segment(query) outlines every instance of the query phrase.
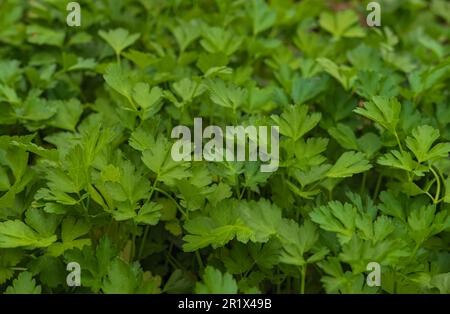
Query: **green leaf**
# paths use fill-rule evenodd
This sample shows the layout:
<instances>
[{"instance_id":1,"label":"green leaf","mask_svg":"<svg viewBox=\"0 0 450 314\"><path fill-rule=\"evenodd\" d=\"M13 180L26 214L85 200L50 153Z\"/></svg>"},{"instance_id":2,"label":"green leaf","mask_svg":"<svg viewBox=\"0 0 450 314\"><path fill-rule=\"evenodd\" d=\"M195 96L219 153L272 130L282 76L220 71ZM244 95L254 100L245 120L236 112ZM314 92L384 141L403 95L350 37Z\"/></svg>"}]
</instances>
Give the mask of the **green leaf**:
<instances>
[{"instance_id":1,"label":"green leaf","mask_svg":"<svg viewBox=\"0 0 450 314\"><path fill-rule=\"evenodd\" d=\"M20 62L17 60L8 59L4 59L0 61L0 82L1 82L6 84L14 81L20 75L21 71L20 66Z\"/></svg>"},{"instance_id":2,"label":"green leaf","mask_svg":"<svg viewBox=\"0 0 450 314\"><path fill-rule=\"evenodd\" d=\"M136 223L140 223L152 225L156 225L158 223L161 216L161 209L163 208L161 205L154 202L149 202L145 204L144 204L142 208L139 211L136 217L133 218Z\"/></svg>"},{"instance_id":3,"label":"green leaf","mask_svg":"<svg viewBox=\"0 0 450 314\"><path fill-rule=\"evenodd\" d=\"M8 287L6 290L6 294L40 294L42 289L41 290L41 286L36 285L36 281L32 278L32 274L29 272L21 272L17 278L13 281L13 285Z\"/></svg>"},{"instance_id":4,"label":"green leaf","mask_svg":"<svg viewBox=\"0 0 450 314\"><path fill-rule=\"evenodd\" d=\"M427 206L423 206L412 211L410 213L407 220L411 231L409 236L419 244L420 244L428 238L432 236L441 232L450 226L450 217L447 211L441 211L437 214L435 205L429 205Z\"/></svg>"},{"instance_id":5,"label":"green leaf","mask_svg":"<svg viewBox=\"0 0 450 314\"><path fill-rule=\"evenodd\" d=\"M126 58L130 60L142 69L144 69L153 64L157 62L157 58L151 54L131 49L126 52L123 52L122 55Z\"/></svg>"},{"instance_id":6,"label":"green leaf","mask_svg":"<svg viewBox=\"0 0 450 314\"><path fill-rule=\"evenodd\" d=\"M83 111L83 107L80 102L76 99L71 99L67 101L56 101L52 104L56 107L56 115L52 119L52 120L49 124L56 127L67 130L71 131L75 131L75 127L76 127Z\"/></svg>"},{"instance_id":7,"label":"green leaf","mask_svg":"<svg viewBox=\"0 0 450 314\"><path fill-rule=\"evenodd\" d=\"M194 41L200 36L200 31L199 27L198 22L194 20L187 22L181 20L179 26L170 28L179 46L181 51L183 51Z\"/></svg>"},{"instance_id":8,"label":"green leaf","mask_svg":"<svg viewBox=\"0 0 450 314\"><path fill-rule=\"evenodd\" d=\"M120 28L116 28L118 29L110 30L107 32L100 30L99 33L100 37L106 41L115 51L116 55L120 55L122 51L133 44L140 36L140 34L130 34L126 29Z\"/></svg>"},{"instance_id":9,"label":"green leaf","mask_svg":"<svg viewBox=\"0 0 450 314\"><path fill-rule=\"evenodd\" d=\"M228 273L223 274L218 270L210 266L207 266L204 271L202 278L202 282L197 282L195 288L195 293L202 294L236 294L238 289L236 282L230 274Z\"/></svg>"},{"instance_id":10,"label":"green leaf","mask_svg":"<svg viewBox=\"0 0 450 314\"><path fill-rule=\"evenodd\" d=\"M353 111L376 122L393 134L396 134L396 128L399 121L399 117L401 109L401 105L396 98L390 98L383 96L373 96L371 101L365 103L365 108L357 108Z\"/></svg>"},{"instance_id":11,"label":"green leaf","mask_svg":"<svg viewBox=\"0 0 450 314\"><path fill-rule=\"evenodd\" d=\"M450 150L450 143L441 143L436 145L432 147L433 144L440 136L439 130L427 125L423 125L415 128L412 132L412 137L407 137L406 142L407 146L414 154L419 162L420 163L427 161L433 161L439 159L448 157Z\"/></svg>"},{"instance_id":12,"label":"green leaf","mask_svg":"<svg viewBox=\"0 0 450 314\"><path fill-rule=\"evenodd\" d=\"M78 220L73 217L69 217L64 220L62 224L61 231L61 236L62 242L55 243L51 245L48 249L50 255L54 256L58 256L62 255L66 251L75 248L82 249L84 246L92 244L90 239L77 239L85 235L90 231L91 225L82 219L78 219Z\"/></svg>"},{"instance_id":13,"label":"green leaf","mask_svg":"<svg viewBox=\"0 0 450 314\"><path fill-rule=\"evenodd\" d=\"M112 261L109 267L107 275L103 281L102 290L105 294L130 294L134 293L138 285L136 275L133 268L128 265L123 261L117 258Z\"/></svg>"},{"instance_id":14,"label":"green leaf","mask_svg":"<svg viewBox=\"0 0 450 314\"><path fill-rule=\"evenodd\" d=\"M312 99L324 91L326 87L326 80L322 77L307 77L307 78L296 76L292 82L292 87L291 96L294 103L299 105L303 104Z\"/></svg>"},{"instance_id":15,"label":"green leaf","mask_svg":"<svg viewBox=\"0 0 450 314\"><path fill-rule=\"evenodd\" d=\"M365 32L363 30L358 24L359 20L358 15L354 11L348 10L338 11L334 13L327 12L323 12L320 16L319 22L321 27L332 34L337 39L344 37L356 38L365 36Z\"/></svg>"},{"instance_id":16,"label":"green leaf","mask_svg":"<svg viewBox=\"0 0 450 314\"><path fill-rule=\"evenodd\" d=\"M321 118L321 113L313 113L310 115L308 115L308 106L295 105L297 106L290 106L282 113L281 117L272 114L272 119L277 123L280 129L280 133L284 135L289 137L295 141L299 139L304 135L313 129L319 122Z\"/></svg>"},{"instance_id":17,"label":"green leaf","mask_svg":"<svg viewBox=\"0 0 450 314\"><path fill-rule=\"evenodd\" d=\"M30 121L39 121L46 120L52 118L56 114L57 110L53 103L45 99L38 97L37 93L30 93L27 97L22 106L15 109L15 113L17 118Z\"/></svg>"},{"instance_id":18,"label":"green leaf","mask_svg":"<svg viewBox=\"0 0 450 314\"><path fill-rule=\"evenodd\" d=\"M247 162L244 168L244 172L243 172L245 179L243 183L243 186L248 188L252 191L258 192L259 194L260 188L259 190L259 185L263 185L263 183L267 182L268 178L273 174L269 172L261 172L260 169L260 164L257 162Z\"/></svg>"},{"instance_id":19,"label":"green leaf","mask_svg":"<svg viewBox=\"0 0 450 314\"><path fill-rule=\"evenodd\" d=\"M357 139L353 131L349 126L339 123L338 123L336 127L331 127L333 128L328 129L329 134L344 148L351 150L359 150L358 145Z\"/></svg>"},{"instance_id":20,"label":"green leaf","mask_svg":"<svg viewBox=\"0 0 450 314\"><path fill-rule=\"evenodd\" d=\"M294 153L295 157L295 161L294 165L302 169L309 169L309 167L317 166L322 164L326 159L322 154L327 148L329 140L326 138L308 138L306 141L302 139L297 142Z\"/></svg>"},{"instance_id":21,"label":"green leaf","mask_svg":"<svg viewBox=\"0 0 450 314\"><path fill-rule=\"evenodd\" d=\"M444 181L445 191L445 195L443 201L447 203L450 203L450 177L449 177Z\"/></svg>"},{"instance_id":22,"label":"green leaf","mask_svg":"<svg viewBox=\"0 0 450 314\"><path fill-rule=\"evenodd\" d=\"M1 84L0 85L0 95L2 95L5 97L0 98L3 101L10 102L8 103L15 104L19 104L21 100L18 96L15 90L5 85Z\"/></svg>"},{"instance_id":23,"label":"green leaf","mask_svg":"<svg viewBox=\"0 0 450 314\"><path fill-rule=\"evenodd\" d=\"M38 25L29 25L26 29L27 36L30 43L40 45L49 45L53 46L62 47L64 40L65 36L64 32L60 30L56 30Z\"/></svg>"},{"instance_id":24,"label":"green leaf","mask_svg":"<svg viewBox=\"0 0 450 314\"><path fill-rule=\"evenodd\" d=\"M7 191L10 189L11 185L8 175L7 170L5 167L0 166L0 191Z\"/></svg>"},{"instance_id":25,"label":"green leaf","mask_svg":"<svg viewBox=\"0 0 450 314\"><path fill-rule=\"evenodd\" d=\"M171 149L171 146L164 137L158 137L154 143L152 147L144 151L142 155L142 160L146 166L156 174L158 180L163 182L169 185L174 185L176 181L188 177L190 173L188 169L190 165L186 162L177 162L173 160L170 153Z\"/></svg>"},{"instance_id":26,"label":"green leaf","mask_svg":"<svg viewBox=\"0 0 450 314\"><path fill-rule=\"evenodd\" d=\"M230 108L238 108L242 105L245 100L247 96L247 91L232 84L226 85L225 82L219 79L209 80L206 83L208 89L210 98L214 103L223 107Z\"/></svg>"},{"instance_id":27,"label":"green leaf","mask_svg":"<svg viewBox=\"0 0 450 314\"><path fill-rule=\"evenodd\" d=\"M130 161L123 160L118 163L120 166L120 178L113 178L115 181L108 181L98 185L101 190L103 195L108 197L109 206L116 209L112 213L115 219L119 221L122 221L135 218L137 215L136 210L141 206L138 206L138 202L148 198L148 194L150 190L150 183L139 170L135 169L135 167ZM112 201L116 201L118 203L112 203Z\"/></svg>"},{"instance_id":28,"label":"green leaf","mask_svg":"<svg viewBox=\"0 0 450 314\"><path fill-rule=\"evenodd\" d=\"M183 99L183 102L188 103L192 101L194 97L196 97L200 95L204 92L205 88L206 87L198 82L197 82L188 78L183 78L183 79L174 83L173 86L174 91Z\"/></svg>"},{"instance_id":29,"label":"green leaf","mask_svg":"<svg viewBox=\"0 0 450 314\"><path fill-rule=\"evenodd\" d=\"M107 84L117 92L127 98L130 107L127 108L137 111L132 100L132 88L131 83L128 78L121 66L116 64L111 64L106 68L106 72L103 76Z\"/></svg>"},{"instance_id":30,"label":"green leaf","mask_svg":"<svg viewBox=\"0 0 450 314\"><path fill-rule=\"evenodd\" d=\"M375 243L371 241L365 241L355 235L351 240L343 245L342 251L339 255L339 259L352 266L353 273L360 273L366 271L367 264L372 261L376 261L382 265L397 265L403 259L410 255L408 249L402 239L391 239L382 241Z\"/></svg>"},{"instance_id":31,"label":"green leaf","mask_svg":"<svg viewBox=\"0 0 450 314\"><path fill-rule=\"evenodd\" d=\"M337 235L341 243L345 243L349 241L355 232L356 228L356 223L357 211L355 207L347 203L343 204L338 201L330 201L327 206L322 206L309 213L312 221L320 225L321 228L328 231L337 233Z\"/></svg>"},{"instance_id":32,"label":"green leaf","mask_svg":"<svg viewBox=\"0 0 450 314\"><path fill-rule=\"evenodd\" d=\"M304 224L300 226L292 220L287 220L285 219L279 229L279 234L282 242L283 252L280 257L280 261L283 263L294 265L301 267L310 262L316 262L324 258L328 251L329 250L321 248L313 254L311 251L318 240L319 234L315 225L311 221L307 220ZM306 256L306 253L310 253L311 257Z\"/></svg>"},{"instance_id":33,"label":"green leaf","mask_svg":"<svg viewBox=\"0 0 450 314\"><path fill-rule=\"evenodd\" d=\"M79 57L75 54L69 53L63 53L62 56L62 64L65 71L87 70L89 70L87 69L93 70L97 64L94 59L90 58L91 59L85 59L81 57Z\"/></svg>"},{"instance_id":34,"label":"green leaf","mask_svg":"<svg viewBox=\"0 0 450 314\"><path fill-rule=\"evenodd\" d=\"M392 191L382 191L380 194L380 198L382 202L383 203L379 205L379 208L384 214L399 218L400 220L405 221L406 219L404 210L400 201L396 195L394 195Z\"/></svg>"},{"instance_id":35,"label":"green leaf","mask_svg":"<svg viewBox=\"0 0 450 314\"><path fill-rule=\"evenodd\" d=\"M431 283L434 287L438 288L440 293L443 294L449 294L450 292L450 273L444 273L433 276L431 279Z\"/></svg>"},{"instance_id":36,"label":"green leaf","mask_svg":"<svg viewBox=\"0 0 450 314\"><path fill-rule=\"evenodd\" d=\"M379 136L373 133L369 132L357 139L358 146L360 149L360 151L364 152L369 159L371 159L382 147L382 145L381 140Z\"/></svg>"},{"instance_id":37,"label":"green leaf","mask_svg":"<svg viewBox=\"0 0 450 314\"><path fill-rule=\"evenodd\" d=\"M183 246L184 251L191 252L207 246L211 245L215 248L223 246L236 237L240 242L247 243L251 238L254 239L254 231L248 226L244 222L240 215L240 211L236 200L226 201L220 203L209 211L209 216L201 216L188 220L184 226L188 233L183 239L186 242ZM261 222L261 218L260 221L255 223L257 227ZM260 227L265 228L264 225Z\"/></svg>"},{"instance_id":38,"label":"green leaf","mask_svg":"<svg viewBox=\"0 0 450 314\"><path fill-rule=\"evenodd\" d=\"M4 283L8 280L13 277L15 272L14 267L20 263L24 256L24 252L19 249L0 249L0 284Z\"/></svg>"},{"instance_id":39,"label":"green leaf","mask_svg":"<svg viewBox=\"0 0 450 314\"><path fill-rule=\"evenodd\" d=\"M103 280L101 290L106 294L142 294L159 293L160 278L151 276L149 272L143 272L138 263L128 264L116 257L109 265L107 274Z\"/></svg>"},{"instance_id":40,"label":"green leaf","mask_svg":"<svg viewBox=\"0 0 450 314\"><path fill-rule=\"evenodd\" d=\"M232 194L230 186L224 183L218 183L220 184L214 186L214 190L211 191L206 197L210 203L214 206L215 206L220 202L231 197Z\"/></svg>"},{"instance_id":41,"label":"green leaf","mask_svg":"<svg viewBox=\"0 0 450 314\"><path fill-rule=\"evenodd\" d=\"M350 177L354 174L364 172L372 168L368 161L365 159L364 154L357 152L346 152L340 156L336 163L331 167L327 174L328 177L335 178L339 178Z\"/></svg>"},{"instance_id":42,"label":"green leaf","mask_svg":"<svg viewBox=\"0 0 450 314\"><path fill-rule=\"evenodd\" d=\"M406 171L411 172L418 176L423 176L424 172L428 171L428 168L420 164L413 160L411 154L405 151L400 152L396 150L394 150L382 156L377 160L378 164L395 168L401 169Z\"/></svg>"},{"instance_id":43,"label":"green leaf","mask_svg":"<svg viewBox=\"0 0 450 314\"><path fill-rule=\"evenodd\" d=\"M14 248L18 247L33 248L47 247L56 241L56 235L48 236L42 235L38 233L32 229L20 220L8 220L10 221L0 222L0 248Z\"/></svg>"},{"instance_id":44,"label":"green leaf","mask_svg":"<svg viewBox=\"0 0 450 314\"><path fill-rule=\"evenodd\" d=\"M66 283L67 273L66 269L67 265L63 263L60 259L46 254L47 255L42 255L33 260L27 265L30 271L34 275L38 275L40 283L43 287L56 288L62 283Z\"/></svg>"},{"instance_id":45,"label":"green leaf","mask_svg":"<svg viewBox=\"0 0 450 314\"><path fill-rule=\"evenodd\" d=\"M343 65L339 65L327 58L317 58L316 60L325 71L341 83L345 90L351 89L354 84L356 78L355 71L351 68L347 66Z\"/></svg>"},{"instance_id":46,"label":"green leaf","mask_svg":"<svg viewBox=\"0 0 450 314\"><path fill-rule=\"evenodd\" d=\"M250 16L253 22L253 35L256 35L261 32L271 27L275 23L276 19L276 12L269 7L263 0L253 0L251 8L249 11Z\"/></svg>"},{"instance_id":47,"label":"green leaf","mask_svg":"<svg viewBox=\"0 0 450 314\"><path fill-rule=\"evenodd\" d=\"M281 209L277 206L264 199L259 200L261 201L256 202L252 201L245 204L243 202L241 211L243 219L247 226L253 231L254 235L254 239L251 241L262 242L267 242L271 236L276 234L282 219L281 214Z\"/></svg>"},{"instance_id":48,"label":"green leaf","mask_svg":"<svg viewBox=\"0 0 450 314\"><path fill-rule=\"evenodd\" d=\"M163 292L166 293L171 294L188 293L192 291L193 289L194 284L193 279L189 277L189 275L185 272L179 269L176 269L170 276L165 285L164 286Z\"/></svg>"},{"instance_id":49,"label":"green leaf","mask_svg":"<svg viewBox=\"0 0 450 314\"><path fill-rule=\"evenodd\" d=\"M157 87L153 87L151 90L148 84L142 82L135 85L133 91L133 99L144 112L143 118L147 119L156 114L160 109L162 105L161 101L163 93L161 88Z\"/></svg>"},{"instance_id":50,"label":"green leaf","mask_svg":"<svg viewBox=\"0 0 450 314\"><path fill-rule=\"evenodd\" d=\"M49 237L53 235L60 221L59 217L55 215L49 214L40 209L32 208L27 209L25 222L31 227L35 230L41 235Z\"/></svg>"},{"instance_id":51,"label":"green leaf","mask_svg":"<svg viewBox=\"0 0 450 314\"><path fill-rule=\"evenodd\" d=\"M222 52L228 56L232 54L237 50L238 50L244 38L240 36L235 36L230 32L218 27L205 27L202 32L202 39L200 43L204 49L210 53L218 53Z\"/></svg>"}]
</instances>

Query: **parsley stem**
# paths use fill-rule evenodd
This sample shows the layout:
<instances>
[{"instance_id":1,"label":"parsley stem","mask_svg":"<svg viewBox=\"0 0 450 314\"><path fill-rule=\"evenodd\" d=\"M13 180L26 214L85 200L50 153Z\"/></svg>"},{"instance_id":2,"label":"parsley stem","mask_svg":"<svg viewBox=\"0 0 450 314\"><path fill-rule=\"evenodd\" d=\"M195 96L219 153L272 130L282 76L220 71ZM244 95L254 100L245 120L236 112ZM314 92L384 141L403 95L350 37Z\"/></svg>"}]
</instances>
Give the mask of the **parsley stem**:
<instances>
[{"instance_id":1,"label":"parsley stem","mask_svg":"<svg viewBox=\"0 0 450 314\"><path fill-rule=\"evenodd\" d=\"M149 225L146 225L145 228L143 238L142 238L139 250L138 257L138 261L142 256L148 234L149 229ZM151 189L147 202L149 202L156 188L156 185L158 181L158 176L157 176L154 181L152 186Z\"/></svg>"},{"instance_id":2,"label":"parsley stem","mask_svg":"<svg viewBox=\"0 0 450 314\"><path fill-rule=\"evenodd\" d=\"M246 190L245 186L241 191L241 192L239 196L239 200L241 200Z\"/></svg>"},{"instance_id":3,"label":"parsley stem","mask_svg":"<svg viewBox=\"0 0 450 314\"><path fill-rule=\"evenodd\" d=\"M85 212L86 216L88 216L88 207L87 209L83 201L84 200L81 196L79 192L77 192L77 195L79 199L79 203Z\"/></svg>"},{"instance_id":4,"label":"parsley stem","mask_svg":"<svg viewBox=\"0 0 450 314\"><path fill-rule=\"evenodd\" d=\"M301 285L300 292L301 294L305 294L305 288L306 276L306 272L307 264L305 264L305 265L301 267Z\"/></svg>"},{"instance_id":5,"label":"parsley stem","mask_svg":"<svg viewBox=\"0 0 450 314\"><path fill-rule=\"evenodd\" d=\"M16 271L25 271L29 270L27 268L19 267L11 267L8 269Z\"/></svg>"},{"instance_id":6,"label":"parsley stem","mask_svg":"<svg viewBox=\"0 0 450 314\"><path fill-rule=\"evenodd\" d=\"M163 194L168 197L171 201L173 201L176 206L185 217L185 218L189 218L189 217L186 211L183 210L183 209L178 203L170 194L163 190L158 188L155 188L155 191L157 191Z\"/></svg>"},{"instance_id":7,"label":"parsley stem","mask_svg":"<svg viewBox=\"0 0 450 314\"><path fill-rule=\"evenodd\" d=\"M422 243L418 242L420 243L416 243L416 244L410 257L408 261L409 264L414 258L419 248Z\"/></svg>"},{"instance_id":8,"label":"parsley stem","mask_svg":"<svg viewBox=\"0 0 450 314\"><path fill-rule=\"evenodd\" d=\"M173 247L173 241L170 241L170 243L168 251L168 255L170 255L172 251ZM167 257L166 260L164 264L165 264L165 267L167 267L169 263L169 259Z\"/></svg>"},{"instance_id":9,"label":"parsley stem","mask_svg":"<svg viewBox=\"0 0 450 314\"><path fill-rule=\"evenodd\" d=\"M279 294L280 294L281 290L281 282L279 281L277 281L276 286L276 293ZM277 276L279 276L280 272L278 266L277 268L277 272L276 270Z\"/></svg>"},{"instance_id":10,"label":"parsley stem","mask_svg":"<svg viewBox=\"0 0 450 314\"><path fill-rule=\"evenodd\" d=\"M149 196L147 200L147 202L149 202L153 194L156 189L156 185L158 181L158 175L155 179L151 188L151 190L149 194Z\"/></svg>"},{"instance_id":11,"label":"parsley stem","mask_svg":"<svg viewBox=\"0 0 450 314\"><path fill-rule=\"evenodd\" d=\"M397 294L397 277L396 279L397 275L396 277L397 273L395 267L393 270L393 294Z\"/></svg>"},{"instance_id":12,"label":"parsley stem","mask_svg":"<svg viewBox=\"0 0 450 314\"><path fill-rule=\"evenodd\" d=\"M394 131L394 135L396 139L398 145L401 152L403 153L403 148L401 144L400 140L396 131Z\"/></svg>"},{"instance_id":13,"label":"parsley stem","mask_svg":"<svg viewBox=\"0 0 450 314\"><path fill-rule=\"evenodd\" d=\"M145 245L146 240L148 236L149 229L149 225L146 225L144 230L144 234L142 239L141 242L138 254L138 260L140 260L142 256Z\"/></svg>"},{"instance_id":14,"label":"parsley stem","mask_svg":"<svg viewBox=\"0 0 450 314\"><path fill-rule=\"evenodd\" d=\"M136 235L133 231L132 238L132 239L130 254L130 261L133 261L136 253Z\"/></svg>"},{"instance_id":15,"label":"parsley stem","mask_svg":"<svg viewBox=\"0 0 450 314\"><path fill-rule=\"evenodd\" d=\"M441 187L440 183L440 179L439 177L433 168L433 167L430 166L430 169L434 176L436 180L437 185L435 197L434 196L433 202L436 204L438 202L440 194Z\"/></svg>"},{"instance_id":16,"label":"parsley stem","mask_svg":"<svg viewBox=\"0 0 450 314\"><path fill-rule=\"evenodd\" d=\"M383 175L382 174L378 174L380 175L378 176L375 189L372 199L375 200L378 196L380 189Z\"/></svg>"},{"instance_id":17,"label":"parsley stem","mask_svg":"<svg viewBox=\"0 0 450 314\"><path fill-rule=\"evenodd\" d=\"M195 252L195 253L200 269L203 269L204 267L204 265L202 259L198 250L196 251Z\"/></svg>"},{"instance_id":18,"label":"parsley stem","mask_svg":"<svg viewBox=\"0 0 450 314\"><path fill-rule=\"evenodd\" d=\"M430 197L434 204L435 199L434 199L433 195L432 195L427 191L425 191L425 194Z\"/></svg>"},{"instance_id":19,"label":"parsley stem","mask_svg":"<svg viewBox=\"0 0 450 314\"><path fill-rule=\"evenodd\" d=\"M174 269L179 269L186 270L184 266L181 264L173 257L171 253L168 253L166 256L168 261Z\"/></svg>"},{"instance_id":20,"label":"parsley stem","mask_svg":"<svg viewBox=\"0 0 450 314\"><path fill-rule=\"evenodd\" d=\"M363 175L362 181L360 189L360 194L362 195L365 189L367 177L367 172L364 172Z\"/></svg>"}]
</instances>

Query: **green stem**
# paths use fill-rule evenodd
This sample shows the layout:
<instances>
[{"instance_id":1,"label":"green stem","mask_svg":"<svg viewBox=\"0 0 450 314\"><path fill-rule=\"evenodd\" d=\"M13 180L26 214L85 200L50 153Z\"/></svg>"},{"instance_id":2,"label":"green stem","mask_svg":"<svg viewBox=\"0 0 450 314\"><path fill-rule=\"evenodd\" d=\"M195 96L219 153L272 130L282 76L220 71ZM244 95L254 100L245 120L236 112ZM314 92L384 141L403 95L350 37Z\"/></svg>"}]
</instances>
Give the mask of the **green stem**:
<instances>
[{"instance_id":1,"label":"green stem","mask_svg":"<svg viewBox=\"0 0 450 314\"><path fill-rule=\"evenodd\" d=\"M394 135L396 139L398 145L401 152L403 153L403 150L400 140L396 131L394 131Z\"/></svg>"},{"instance_id":2,"label":"green stem","mask_svg":"<svg viewBox=\"0 0 450 314\"><path fill-rule=\"evenodd\" d=\"M166 257L168 261L172 266L174 269L178 269L185 270L185 267L176 260L171 254L167 254Z\"/></svg>"},{"instance_id":3,"label":"green stem","mask_svg":"<svg viewBox=\"0 0 450 314\"><path fill-rule=\"evenodd\" d=\"M277 295L278 294L280 294L281 290L281 284L279 280L278 279L276 286ZM279 272L279 268L277 268L277 275L279 275L280 271Z\"/></svg>"},{"instance_id":4,"label":"green stem","mask_svg":"<svg viewBox=\"0 0 450 314\"><path fill-rule=\"evenodd\" d=\"M149 229L149 225L146 225L144 230L144 234L142 239L138 254L138 260L140 260L142 256L145 245L146 240L148 236Z\"/></svg>"},{"instance_id":5,"label":"green stem","mask_svg":"<svg viewBox=\"0 0 450 314\"><path fill-rule=\"evenodd\" d=\"M430 198L433 202L434 204L435 202L435 198L432 196L434 195L432 195L427 191L425 191L425 193L429 198L430 196Z\"/></svg>"},{"instance_id":6,"label":"green stem","mask_svg":"<svg viewBox=\"0 0 450 314\"><path fill-rule=\"evenodd\" d=\"M397 272L394 268L394 278L393 293L396 294L397 294L398 287L397 276Z\"/></svg>"},{"instance_id":7,"label":"green stem","mask_svg":"<svg viewBox=\"0 0 450 314\"><path fill-rule=\"evenodd\" d=\"M87 198L87 204L86 204L88 211L90 207L90 199L91 199L89 195Z\"/></svg>"},{"instance_id":8,"label":"green stem","mask_svg":"<svg viewBox=\"0 0 450 314\"><path fill-rule=\"evenodd\" d=\"M130 261L133 261L136 253L136 235L133 231L132 240L132 245L130 255Z\"/></svg>"},{"instance_id":9,"label":"green stem","mask_svg":"<svg viewBox=\"0 0 450 314\"><path fill-rule=\"evenodd\" d=\"M171 240L168 251L168 255L170 255L172 251L173 247L173 243ZM166 257L165 263L165 267L167 267L169 262L169 261Z\"/></svg>"},{"instance_id":10,"label":"green stem","mask_svg":"<svg viewBox=\"0 0 450 314\"><path fill-rule=\"evenodd\" d=\"M241 200L243 196L245 191L246 191L246 188L244 187L241 192L239 196L239 200Z\"/></svg>"},{"instance_id":11,"label":"green stem","mask_svg":"<svg viewBox=\"0 0 450 314\"><path fill-rule=\"evenodd\" d=\"M434 201L435 205L437 203L440 195L440 192L441 188L440 179L438 175L433 168L434 167L430 167L430 169L436 179L437 187L436 193L433 201Z\"/></svg>"},{"instance_id":12,"label":"green stem","mask_svg":"<svg viewBox=\"0 0 450 314\"><path fill-rule=\"evenodd\" d=\"M132 99L131 97L126 97L128 101L131 105L133 110L136 112L138 112L137 106L136 105ZM140 115L139 116L139 112L138 115L141 119L142 122L142 119ZM134 128L134 125L133 126Z\"/></svg>"},{"instance_id":13,"label":"green stem","mask_svg":"<svg viewBox=\"0 0 450 314\"><path fill-rule=\"evenodd\" d=\"M187 218L189 218L188 214L183 209L178 203L170 194L163 190L158 188L155 188L155 191L157 191L161 193L167 197L174 202L174 203L183 215Z\"/></svg>"},{"instance_id":14,"label":"green stem","mask_svg":"<svg viewBox=\"0 0 450 314\"><path fill-rule=\"evenodd\" d=\"M85 205L83 200L79 192L77 192L77 197L78 195L79 202L85 212L86 216L88 216L88 209Z\"/></svg>"},{"instance_id":15,"label":"green stem","mask_svg":"<svg viewBox=\"0 0 450 314\"><path fill-rule=\"evenodd\" d=\"M121 65L120 54L116 53L116 57L117 63L119 66Z\"/></svg>"},{"instance_id":16,"label":"green stem","mask_svg":"<svg viewBox=\"0 0 450 314\"><path fill-rule=\"evenodd\" d=\"M145 245L149 230L149 225L146 225L145 228L143 238L142 238L138 254L138 260L140 260L142 256ZM151 188L151 190L148 198L147 201L148 202L150 201L153 194L156 188L156 185L158 181L158 177L156 177Z\"/></svg>"},{"instance_id":17,"label":"green stem","mask_svg":"<svg viewBox=\"0 0 450 314\"><path fill-rule=\"evenodd\" d=\"M362 183L360 189L360 195L362 195L365 189L367 177L367 172L364 172L363 174Z\"/></svg>"},{"instance_id":18,"label":"green stem","mask_svg":"<svg viewBox=\"0 0 450 314\"><path fill-rule=\"evenodd\" d=\"M380 174L377 179L375 190L373 196L373 200L375 200L378 196L381 185L382 179L382 176L383 178L382 174Z\"/></svg>"},{"instance_id":19,"label":"green stem","mask_svg":"<svg viewBox=\"0 0 450 314\"><path fill-rule=\"evenodd\" d=\"M301 294L305 294L305 288L306 276L306 272L307 264L306 264L302 267L301 268L301 288L300 292Z\"/></svg>"},{"instance_id":20,"label":"green stem","mask_svg":"<svg viewBox=\"0 0 450 314\"><path fill-rule=\"evenodd\" d=\"M203 269L204 267L204 265L201 257L199 251L195 251L195 253L200 269Z\"/></svg>"},{"instance_id":21,"label":"green stem","mask_svg":"<svg viewBox=\"0 0 450 314\"><path fill-rule=\"evenodd\" d=\"M151 198L156 188L156 185L158 181L158 176L157 176L154 181L152 186L151 189L147 202L150 201Z\"/></svg>"},{"instance_id":22,"label":"green stem","mask_svg":"<svg viewBox=\"0 0 450 314\"><path fill-rule=\"evenodd\" d=\"M306 190L308 191L312 191L313 190L325 180L326 179L322 179L320 180L315 183L310 187Z\"/></svg>"},{"instance_id":23,"label":"green stem","mask_svg":"<svg viewBox=\"0 0 450 314\"><path fill-rule=\"evenodd\" d=\"M235 189L236 196L239 197L241 193L240 188L240 186L239 175L237 174L236 173L234 177L236 182Z\"/></svg>"},{"instance_id":24,"label":"green stem","mask_svg":"<svg viewBox=\"0 0 450 314\"><path fill-rule=\"evenodd\" d=\"M11 267L8 269L16 271L25 271L29 270L27 268L19 267Z\"/></svg>"},{"instance_id":25,"label":"green stem","mask_svg":"<svg viewBox=\"0 0 450 314\"><path fill-rule=\"evenodd\" d=\"M414 248L412 253L409 259L408 260L408 264L413 260L421 244L422 243L417 243Z\"/></svg>"}]
</instances>

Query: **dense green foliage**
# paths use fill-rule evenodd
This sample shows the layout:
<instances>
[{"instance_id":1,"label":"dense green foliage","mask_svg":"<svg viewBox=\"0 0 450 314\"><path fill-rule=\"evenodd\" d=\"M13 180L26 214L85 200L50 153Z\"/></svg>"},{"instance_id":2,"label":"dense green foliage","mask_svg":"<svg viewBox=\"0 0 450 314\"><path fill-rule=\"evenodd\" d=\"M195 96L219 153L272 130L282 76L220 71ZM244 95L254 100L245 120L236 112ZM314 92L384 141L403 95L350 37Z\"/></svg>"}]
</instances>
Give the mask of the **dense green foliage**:
<instances>
[{"instance_id":1,"label":"dense green foliage","mask_svg":"<svg viewBox=\"0 0 450 314\"><path fill-rule=\"evenodd\" d=\"M54 0L30 1L0 0L0 292L11 293L183 293L450 293L450 73L449 42L450 4L443 0L415 0L381 1L382 27L367 27L365 1L285 0L214 1L210 0L111 0L81 1L81 27L69 27L66 23L66 1ZM194 116L214 125L278 125L280 130L280 168L274 173L259 172L260 162L174 162L170 156L172 127L179 125L193 126ZM81 287L66 286L67 264L74 261L81 265ZM381 264L381 288L366 285L367 263Z\"/></svg>"}]
</instances>

